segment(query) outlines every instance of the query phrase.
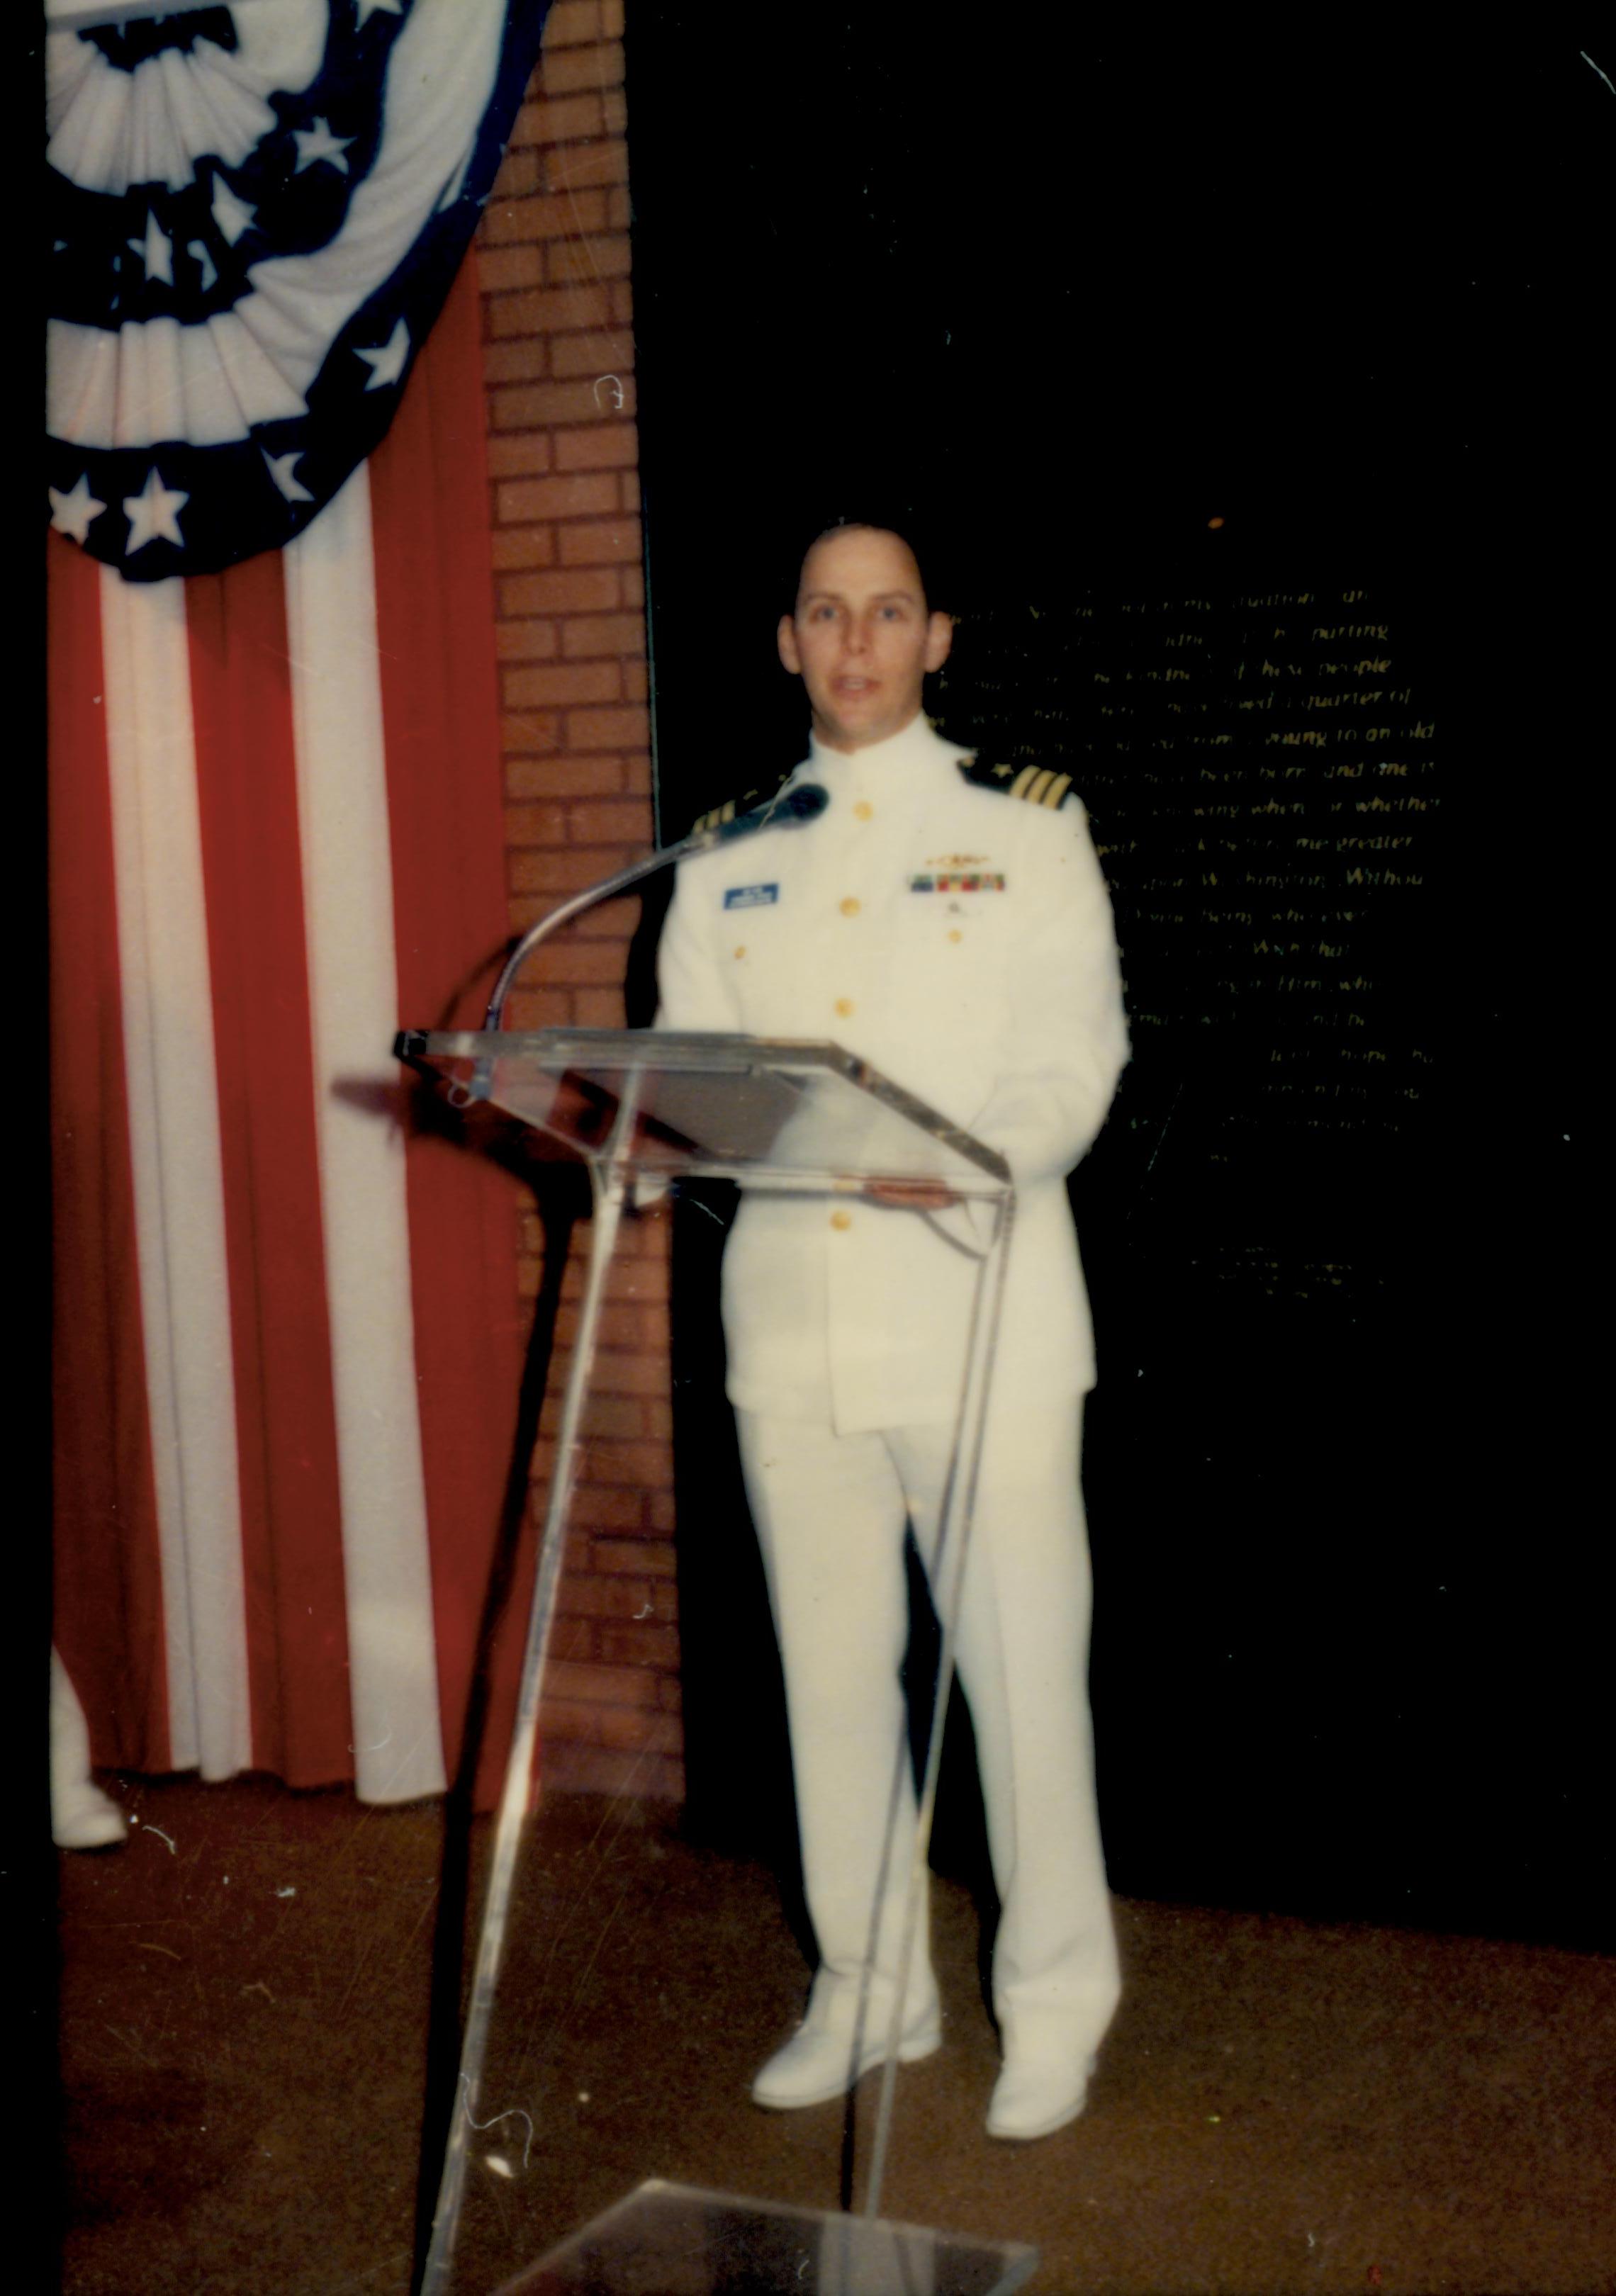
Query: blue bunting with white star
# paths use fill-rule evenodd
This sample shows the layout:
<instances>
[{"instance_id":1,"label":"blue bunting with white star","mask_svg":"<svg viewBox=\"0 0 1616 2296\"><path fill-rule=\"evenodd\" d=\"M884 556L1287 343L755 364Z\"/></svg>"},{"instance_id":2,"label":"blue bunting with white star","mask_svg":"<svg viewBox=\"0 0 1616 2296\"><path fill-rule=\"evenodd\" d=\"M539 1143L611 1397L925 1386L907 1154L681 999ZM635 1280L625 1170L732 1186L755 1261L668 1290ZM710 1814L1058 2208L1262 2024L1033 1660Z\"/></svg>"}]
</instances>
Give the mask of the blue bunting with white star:
<instances>
[{"instance_id":1,"label":"blue bunting with white star","mask_svg":"<svg viewBox=\"0 0 1616 2296\"><path fill-rule=\"evenodd\" d=\"M49 267L47 480L52 525L132 581L217 570L299 535L385 434L411 366L447 296L492 184L537 52L548 0L249 0L192 8L136 24L51 34L47 40Z\"/></svg>"}]
</instances>

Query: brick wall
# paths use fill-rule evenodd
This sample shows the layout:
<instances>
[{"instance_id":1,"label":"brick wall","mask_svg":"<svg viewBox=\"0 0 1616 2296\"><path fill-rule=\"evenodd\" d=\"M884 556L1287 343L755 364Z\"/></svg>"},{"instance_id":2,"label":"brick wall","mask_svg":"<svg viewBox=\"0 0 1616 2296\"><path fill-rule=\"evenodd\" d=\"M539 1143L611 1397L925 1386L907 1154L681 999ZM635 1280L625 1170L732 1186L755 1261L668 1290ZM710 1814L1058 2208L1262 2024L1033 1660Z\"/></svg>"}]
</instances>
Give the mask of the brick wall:
<instances>
[{"instance_id":1,"label":"brick wall","mask_svg":"<svg viewBox=\"0 0 1616 2296\"><path fill-rule=\"evenodd\" d=\"M511 927L519 931L567 895L644 853L652 839L624 113L621 0L554 0L542 52L479 234L477 257L484 308L498 649L501 668ZM611 1277L541 1726L545 1785L679 1799L683 1792L674 1564L665 1220L627 1221ZM631 898L590 912L541 948L506 1008L511 1026L623 1025L621 983L638 904ZM566 1269L557 1350L534 1475L533 1512L541 1515L581 1283L578 1263ZM520 1278L529 1297L540 1284L541 1229L528 1220Z\"/></svg>"}]
</instances>

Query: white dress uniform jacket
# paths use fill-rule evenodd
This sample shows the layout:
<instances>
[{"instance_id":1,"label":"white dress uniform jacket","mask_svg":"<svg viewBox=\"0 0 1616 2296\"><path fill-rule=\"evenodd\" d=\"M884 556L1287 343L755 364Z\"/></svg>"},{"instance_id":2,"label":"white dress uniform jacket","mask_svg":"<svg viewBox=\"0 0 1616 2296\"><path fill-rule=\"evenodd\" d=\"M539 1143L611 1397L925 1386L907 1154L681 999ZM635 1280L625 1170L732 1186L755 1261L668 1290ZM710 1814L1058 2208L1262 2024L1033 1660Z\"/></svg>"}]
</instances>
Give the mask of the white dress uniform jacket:
<instances>
[{"instance_id":1,"label":"white dress uniform jacket","mask_svg":"<svg viewBox=\"0 0 1616 2296\"><path fill-rule=\"evenodd\" d=\"M1111 906L1080 806L1062 776L1004 774L1004 785L1040 789L1044 801L1022 801L961 773L971 754L940 740L921 717L895 736L847 756L817 747L792 777L826 789L827 812L801 829L746 838L683 864L660 947L660 1026L833 1039L1005 1156L1019 1192L995 1384L1031 1405L1074 1400L1095 1382L1091 1324L1063 1177L1093 1143L1128 1053ZM968 1216L758 1193L745 1198L725 1259L724 1304L732 1403L775 1416L821 1416L827 1390L837 1432L944 1421L955 1412L974 1267Z\"/></svg>"}]
</instances>

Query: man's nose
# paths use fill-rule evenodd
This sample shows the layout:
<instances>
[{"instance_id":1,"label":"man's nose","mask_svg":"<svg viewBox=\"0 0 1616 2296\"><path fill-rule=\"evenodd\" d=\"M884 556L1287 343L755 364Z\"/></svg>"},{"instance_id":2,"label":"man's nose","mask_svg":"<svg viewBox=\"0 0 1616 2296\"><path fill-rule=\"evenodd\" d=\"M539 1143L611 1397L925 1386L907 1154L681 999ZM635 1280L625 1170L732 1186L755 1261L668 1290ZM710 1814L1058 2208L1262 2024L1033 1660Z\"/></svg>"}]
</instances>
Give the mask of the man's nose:
<instances>
[{"instance_id":1,"label":"man's nose","mask_svg":"<svg viewBox=\"0 0 1616 2296\"><path fill-rule=\"evenodd\" d=\"M868 650L871 641L871 630L862 617L849 614L844 626L847 649L849 653L860 654Z\"/></svg>"}]
</instances>

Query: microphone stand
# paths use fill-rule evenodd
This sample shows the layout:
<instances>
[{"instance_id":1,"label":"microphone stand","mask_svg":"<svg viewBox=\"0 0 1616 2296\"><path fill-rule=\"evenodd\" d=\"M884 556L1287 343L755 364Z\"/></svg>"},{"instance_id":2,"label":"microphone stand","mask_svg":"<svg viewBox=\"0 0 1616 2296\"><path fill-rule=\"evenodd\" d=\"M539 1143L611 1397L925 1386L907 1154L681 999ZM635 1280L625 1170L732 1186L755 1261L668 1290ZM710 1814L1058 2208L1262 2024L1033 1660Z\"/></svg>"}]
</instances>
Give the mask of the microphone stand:
<instances>
[{"instance_id":1,"label":"microphone stand","mask_svg":"<svg viewBox=\"0 0 1616 2296\"><path fill-rule=\"evenodd\" d=\"M617 896L652 874L684 859L766 828L792 828L816 818L828 805L828 794L816 783L806 783L783 791L764 806L710 828L696 830L672 846L662 849L570 898L529 929L513 950L496 983L488 1007L484 1028L492 1032L502 1028L504 1002L513 981L533 950L552 932L597 902Z\"/></svg>"}]
</instances>

